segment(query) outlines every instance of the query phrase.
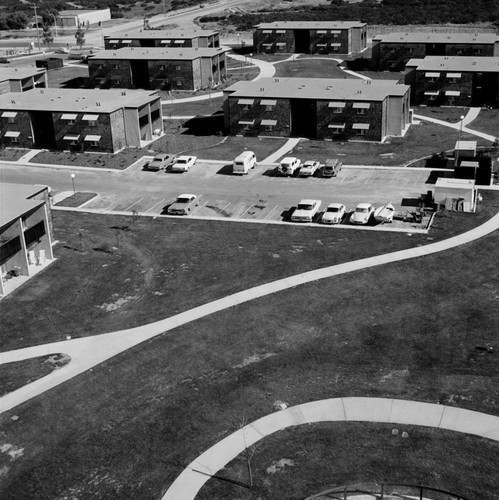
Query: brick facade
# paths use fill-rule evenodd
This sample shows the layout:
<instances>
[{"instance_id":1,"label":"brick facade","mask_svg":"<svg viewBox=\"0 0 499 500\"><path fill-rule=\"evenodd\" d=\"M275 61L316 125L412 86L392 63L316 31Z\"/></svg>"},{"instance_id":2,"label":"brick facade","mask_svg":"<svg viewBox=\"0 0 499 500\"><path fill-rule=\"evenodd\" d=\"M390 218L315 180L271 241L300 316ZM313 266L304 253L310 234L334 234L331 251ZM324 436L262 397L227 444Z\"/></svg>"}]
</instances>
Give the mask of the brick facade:
<instances>
[{"instance_id":1,"label":"brick facade","mask_svg":"<svg viewBox=\"0 0 499 500\"><path fill-rule=\"evenodd\" d=\"M128 47L149 47L166 48L170 47L181 48L216 48L220 47L220 36L218 32L211 32L195 34L196 30L192 33L187 30L185 32L157 30L148 30L140 32L117 36L104 36L104 46L105 50L110 50Z\"/></svg>"}]
</instances>

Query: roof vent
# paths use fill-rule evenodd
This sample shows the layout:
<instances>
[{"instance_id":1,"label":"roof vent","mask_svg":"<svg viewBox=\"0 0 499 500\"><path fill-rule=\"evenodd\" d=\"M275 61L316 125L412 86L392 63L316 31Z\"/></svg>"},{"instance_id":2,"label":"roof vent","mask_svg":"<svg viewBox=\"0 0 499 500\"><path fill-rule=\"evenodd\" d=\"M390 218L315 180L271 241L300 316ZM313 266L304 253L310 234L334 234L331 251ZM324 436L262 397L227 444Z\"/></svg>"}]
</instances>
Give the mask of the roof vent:
<instances>
[{"instance_id":1,"label":"roof vent","mask_svg":"<svg viewBox=\"0 0 499 500\"><path fill-rule=\"evenodd\" d=\"M96 106L99 106L97 107L101 106L101 103L100 102L96 102Z\"/></svg>"},{"instance_id":2,"label":"roof vent","mask_svg":"<svg viewBox=\"0 0 499 500\"><path fill-rule=\"evenodd\" d=\"M264 88L260 88L260 91L263 92L266 90Z\"/></svg>"},{"instance_id":3,"label":"roof vent","mask_svg":"<svg viewBox=\"0 0 499 500\"><path fill-rule=\"evenodd\" d=\"M279 78L275 78L274 81L277 83L279 83Z\"/></svg>"},{"instance_id":4,"label":"roof vent","mask_svg":"<svg viewBox=\"0 0 499 500\"><path fill-rule=\"evenodd\" d=\"M122 95L125 96L126 96L126 91L122 91Z\"/></svg>"},{"instance_id":5,"label":"roof vent","mask_svg":"<svg viewBox=\"0 0 499 500\"><path fill-rule=\"evenodd\" d=\"M16 103L15 100L11 100L11 104L15 104Z\"/></svg>"},{"instance_id":6,"label":"roof vent","mask_svg":"<svg viewBox=\"0 0 499 500\"><path fill-rule=\"evenodd\" d=\"M117 55L116 52L113 52L113 56L116 56Z\"/></svg>"}]
</instances>

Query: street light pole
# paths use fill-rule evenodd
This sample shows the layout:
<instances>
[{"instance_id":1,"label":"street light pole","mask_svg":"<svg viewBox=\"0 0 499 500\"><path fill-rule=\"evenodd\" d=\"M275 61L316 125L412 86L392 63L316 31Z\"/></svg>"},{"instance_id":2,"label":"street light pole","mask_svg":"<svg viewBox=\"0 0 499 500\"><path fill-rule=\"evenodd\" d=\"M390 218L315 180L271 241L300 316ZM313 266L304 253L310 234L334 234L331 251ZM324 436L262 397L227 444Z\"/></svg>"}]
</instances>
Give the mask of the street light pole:
<instances>
[{"instance_id":1,"label":"street light pole","mask_svg":"<svg viewBox=\"0 0 499 500\"><path fill-rule=\"evenodd\" d=\"M461 147L460 143L461 141L463 124L464 116L461 115L460 118L460 125L459 130L458 141L455 153L455 166L458 166L459 154L459 148Z\"/></svg>"},{"instance_id":2,"label":"street light pole","mask_svg":"<svg viewBox=\"0 0 499 500\"><path fill-rule=\"evenodd\" d=\"M72 181L73 193L76 194L75 185L75 174L72 173L71 176Z\"/></svg>"},{"instance_id":3,"label":"street light pole","mask_svg":"<svg viewBox=\"0 0 499 500\"><path fill-rule=\"evenodd\" d=\"M41 50L40 40L38 23L37 10L36 4L33 4L33 6L35 13L35 19L37 38L38 46L38 50Z\"/></svg>"}]
</instances>

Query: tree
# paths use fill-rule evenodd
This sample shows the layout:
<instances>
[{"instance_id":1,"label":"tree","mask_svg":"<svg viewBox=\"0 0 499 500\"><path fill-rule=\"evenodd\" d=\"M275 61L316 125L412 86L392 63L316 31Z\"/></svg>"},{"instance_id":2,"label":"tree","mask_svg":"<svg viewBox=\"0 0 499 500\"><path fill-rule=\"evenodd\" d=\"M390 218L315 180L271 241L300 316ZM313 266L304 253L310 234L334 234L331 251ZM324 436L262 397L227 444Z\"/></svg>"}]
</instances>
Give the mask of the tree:
<instances>
[{"instance_id":1,"label":"tree","mask_svg":"<svg viewBox=\"0 0 499 500\"><path fill-rule=\"evenodd\" d=\"M85 43L85 34L82 28L80 27L79 27L76 32L75 35L76 45L81 49Z\"/></svg>"},{"instance_id":2,"label":"tree","mask_svg":"<svg viewBox=\"0 0 499 500\"><path fill-rule=\"evenodd\" d=\"M43 26L42 37L43 43L48 46L49 50L50 50L51 43L54 41L54 37L53 37L51 28L48 24L44 24Z\"/></svg>"}]
</instances>

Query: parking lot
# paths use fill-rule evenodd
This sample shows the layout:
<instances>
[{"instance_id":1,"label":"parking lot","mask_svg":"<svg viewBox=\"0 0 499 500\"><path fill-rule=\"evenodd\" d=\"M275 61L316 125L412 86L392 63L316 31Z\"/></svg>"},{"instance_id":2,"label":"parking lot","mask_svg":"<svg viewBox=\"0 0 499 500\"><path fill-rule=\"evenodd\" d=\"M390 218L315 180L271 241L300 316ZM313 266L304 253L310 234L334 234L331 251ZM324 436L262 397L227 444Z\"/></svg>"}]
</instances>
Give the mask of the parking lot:
<instances>
[{"instance_id":1,"label":"parking lot","mask_svg":"<svg viewBox=\"0 0 499 500\"><path fill-rule=\"evenodd\" d=\"M172 173L168 171L151 172L145 169L148 160L144 159L120 175L120 183L126 183L126 189L117 189L118 194L100 195L84 206L91 208L147 214L165 214L168 207L180 193L191 193L200 197L200 204L191 211L191 217L211 217L268 221L287 221L301 198L321 199L323 209L331 202L340 202L347 206L347 212L353 211L358 203L367 202L377 207L390 201L398 212L408 212L414 209L418 197L433 187L426 183L430 175L429 170L385 169L344 167L336 178L310 177L284 177L277 175L275 165L259 165L247 175L237 176L232 174L232 166L228 163L199 160L187 173Z\"/></svg>"}]
</instances>

